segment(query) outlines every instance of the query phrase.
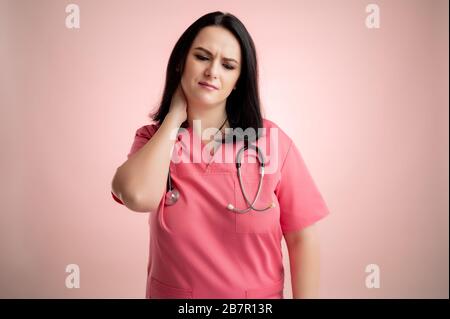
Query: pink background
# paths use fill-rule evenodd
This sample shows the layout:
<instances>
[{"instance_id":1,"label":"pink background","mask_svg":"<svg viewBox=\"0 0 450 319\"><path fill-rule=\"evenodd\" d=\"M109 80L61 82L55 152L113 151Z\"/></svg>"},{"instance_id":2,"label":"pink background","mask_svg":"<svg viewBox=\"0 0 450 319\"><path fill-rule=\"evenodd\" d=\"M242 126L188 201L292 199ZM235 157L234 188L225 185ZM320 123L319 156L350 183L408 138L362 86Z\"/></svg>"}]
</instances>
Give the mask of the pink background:
<instances>
[{"instance_id":1,"label":"pink background","mask_svg":"<svg viewBox=\"0 0 450 319\"><path fill-rule=\"evenodd\" d=\"M0 75L1 135L0 297L63 298L143 297L145 292L148 240L147 214L132 212L114 202L110 194L110 184L116 168L125 161L137 128L149 122L146 116L161 97L168 58L176 40L192 22L205 13L220 10L233 13L246 25L256 44L260 66L261 95L265 113L295 140L332 214L318 224L321 238L321 296L327 298L448 298L449 279L448 178L448 0L345 1L228 1L226 6L223 1L74 1L81 9L81 29L65 28L65 8L71 1L0 0ZM365 6L373 2L380 6L381 29L367 29ZM380 289L368 289L365 285L365 266L373 263L380 266ZM76 263L81 268L80 289L67 289L65 265ZM287 251L283 241L286 270L285 297L291 297Z\"/></svg>"}]
</instances>

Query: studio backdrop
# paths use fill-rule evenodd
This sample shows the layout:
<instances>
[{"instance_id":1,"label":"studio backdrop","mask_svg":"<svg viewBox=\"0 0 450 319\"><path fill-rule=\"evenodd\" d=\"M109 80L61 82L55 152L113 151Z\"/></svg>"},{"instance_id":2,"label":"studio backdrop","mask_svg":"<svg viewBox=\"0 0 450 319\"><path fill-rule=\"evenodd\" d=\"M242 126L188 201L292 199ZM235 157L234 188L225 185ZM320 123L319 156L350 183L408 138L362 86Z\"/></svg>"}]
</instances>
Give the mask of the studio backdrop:
<instances>
[{"instance_id":1,"label":"studio backdrop","mask_svg":"<svg viewBox=\"0 0 450 319\"><path fill-rule=\"evenodd\" d=\"M145 296L149 240L148 213L135 213L111 198L111 182L116 169L126 160L137 128L150 123L148 114L157 107L161 97L169 55L178 37L195 19L211 11L231 12L246 25L256 45L263 116L277 124L293 139L330 210L330 215L319 223L321 267L320 294L321 298L448 298L449 278L448 115L448 0L401 0L215 1L202 1L10 0L0 0L0 107L1 113L0 298L141 298ZM285 298L292 298L286 245L282 242L285 268Z\"/></svg>"}]
</instances>

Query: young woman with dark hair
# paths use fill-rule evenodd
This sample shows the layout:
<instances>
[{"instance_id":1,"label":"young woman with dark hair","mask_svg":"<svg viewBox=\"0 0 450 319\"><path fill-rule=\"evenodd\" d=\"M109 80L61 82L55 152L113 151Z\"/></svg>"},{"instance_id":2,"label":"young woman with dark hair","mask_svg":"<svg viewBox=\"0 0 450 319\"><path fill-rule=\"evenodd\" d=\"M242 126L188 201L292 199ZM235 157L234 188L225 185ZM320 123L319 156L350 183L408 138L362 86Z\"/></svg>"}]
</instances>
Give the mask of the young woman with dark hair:
<instances>
[{"instance_id":1,"label":"young woman with dark hair","mask_svg":"<svg viewBox=\"0 0 450 319\"><path fill-rule=\"evenodd\" d=\"M201 17L185 31L175 45L168 62L164 92L158 109L149 115L155 123L138 128L127 160L117 170L112 182L112 196L119 203L136 212L149 212L150 232L150 243L146 298L283 298L284 276L281 248L281 241L284 235L289 252L293 298L318 298L319 276L319 248L314 223L327 215L329 211L293 141L272 121L262 118L258 86L258 69L255 45L248 31L239 19L230 13L212 12Z\"/></svg>"}]
</instances>

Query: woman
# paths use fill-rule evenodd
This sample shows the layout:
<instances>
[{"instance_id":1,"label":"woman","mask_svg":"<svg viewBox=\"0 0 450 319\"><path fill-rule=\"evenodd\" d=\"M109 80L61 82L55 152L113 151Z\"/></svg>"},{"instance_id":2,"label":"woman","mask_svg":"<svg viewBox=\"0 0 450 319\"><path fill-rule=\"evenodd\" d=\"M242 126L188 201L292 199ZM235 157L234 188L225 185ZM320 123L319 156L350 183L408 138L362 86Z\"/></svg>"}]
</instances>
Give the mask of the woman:
<instances>
[{"instance_id":1,"label":"woman","mask_svg":"<svg viewBox=\"0 0 450 319\"><path fill-rule=\"evenodd\" d=\"M318 298L319 274L319 249L314 223L330 213L313 181L298 150L292 141L277 125L261 116L258 88L256 51L252 39L243 24L233 15L220 12L214 12L202 16L185 31L174 47L168 63L165 87L160 107L152 117L155 123L138 129L127 161L118 168L112 182L112 196L116 201L137 212L150 212L150 246L146 298L283 298L284 271L282 262L281 241L284 234L289 252L292 284L294 298ZM266 174L260 174L263 161ZM241 167L235 164L241 160Z\"/></svg>"}]
</instances>

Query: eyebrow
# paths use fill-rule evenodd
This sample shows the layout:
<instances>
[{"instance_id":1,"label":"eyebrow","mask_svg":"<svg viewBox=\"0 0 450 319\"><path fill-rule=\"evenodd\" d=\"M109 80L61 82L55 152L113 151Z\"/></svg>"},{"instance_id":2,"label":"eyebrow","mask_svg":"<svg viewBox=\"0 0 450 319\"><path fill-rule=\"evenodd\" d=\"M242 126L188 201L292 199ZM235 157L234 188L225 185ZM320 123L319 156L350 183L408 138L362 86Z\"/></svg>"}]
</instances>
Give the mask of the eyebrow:
<instances>
[{"instance_id":1,"label":"eyebrow","mask_svg":"<svg viewBox=\"0 0 450 319\"><path fill-rule=\"evenodd\" d=\"M193 48L195 49L203 51L208 54L212 56L212 53L206 49L202 47L195 47L197 48ZM238 64L240 63L235 60L236 59L230 58L225 58L225 57L222 59L229 61L233 61L237 63Z\"/></svg>"}]
</instances>

